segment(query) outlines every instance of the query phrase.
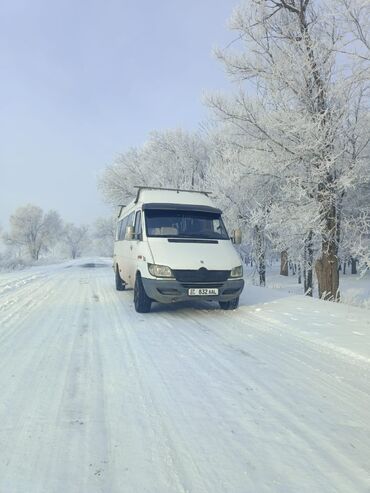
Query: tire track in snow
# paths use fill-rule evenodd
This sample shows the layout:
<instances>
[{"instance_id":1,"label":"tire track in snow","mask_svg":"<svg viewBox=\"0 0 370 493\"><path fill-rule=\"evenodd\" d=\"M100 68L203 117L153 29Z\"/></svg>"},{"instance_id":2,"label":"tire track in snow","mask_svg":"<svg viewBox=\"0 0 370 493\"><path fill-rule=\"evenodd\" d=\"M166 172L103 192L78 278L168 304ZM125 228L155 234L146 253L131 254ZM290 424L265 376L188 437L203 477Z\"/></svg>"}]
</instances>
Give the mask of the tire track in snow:
<instances>
[{"instance_id":1,"label":"tire track in snow","mask_svg":"<svg viewBox=\"0 0 370 493\"><path fill-rule=\"evenodd\" d=\"M10 352L1 345L1 359L2 367L1 376L2 380L1 423L8 423L8 427L0 428L3 459L6 463L6 467L1 475L0 486L6 491L30 491L30 483L27 479L27 475L37 471L39 462L41 468L46 457L42 457L40 443L47 442L48 452L52 453L52 448L59 445L52 442L52 433L54 422L52 410L58 388L50 383L53 378L58 378L60 366L55 364L59 362L61 355L55 350L61 343L64 337L63 333L65 308L63 304L58 302L57 292L55 290L53 298L55 304L52 310L45 309L33 312L22 325L18 326L18 332L12 339L14 351ZM32 491L46 491L36 485L44 480L40 475L33 476ZM39 330L29 330L29 323L34 324ZM13 486L15 478L19 488ZM63 283L59 288L63 289Z\"/></svg>"},{"instance_id":2,"label":"tire track in snow","mask_svg":"<svg viewBox=\"0 0 370 493\"><path fill-rule=\"evenodd\" d=\"M154 394L149 384L149 380L146 368L147 362L143 361L139 353L140 347L136 345L135 336L135 326L130 316L130 312L126 312L125 320L122 320L122 308L119 304L119 300L115 292L114 295L114 306L117 319L123 322L122 340L120 342L121 351L125 348L123 352L124 356L130 363L130 368L132 373L131 378L137 382L138 388L138 396L142 412L142 416L148 423L148 428L152 437L152 457L159 456L160 461L158 465L163 468L165 463L166 474L163 479L166 483L166 490L156 490L170 493L174 491L181 493L186 493L193 490L188 488L187 483L187 476L182 463L179 459L179 452L174 444L174 431L168 429L170 424L166 418L165 412L162 406L158 406L158 396ZM199 480L199 477L192 480ZM195 463L191 465L195 468Z\"/></svg>"}]
</instances>

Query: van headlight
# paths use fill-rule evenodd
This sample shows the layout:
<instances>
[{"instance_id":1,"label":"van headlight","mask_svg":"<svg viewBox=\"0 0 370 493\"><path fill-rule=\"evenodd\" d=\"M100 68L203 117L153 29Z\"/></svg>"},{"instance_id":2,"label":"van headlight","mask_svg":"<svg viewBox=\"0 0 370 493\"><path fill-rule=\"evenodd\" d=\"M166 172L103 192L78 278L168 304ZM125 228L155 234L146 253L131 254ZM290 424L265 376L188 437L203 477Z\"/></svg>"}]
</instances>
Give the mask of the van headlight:
<instances>
[{"instance_id":1,"label":"van headlight","mask_svg":"<svg viewBox=\"0 0 370 493\"><path fill-rule=\"evenodd\" d=\"M150 274L155 277L172 278L174 277L170 267L167 266L154 264L148 263L148 269Z\"/></svg>"},{"instance_id":2,"label":"van headlight","mask_svg":"<svg viewBox=\"0 0 370 493\"><path fill-rule=\"evenodd\" d=\"M230 277L233 278L238 278L243 276L243 269L242 265L235 267L231 270Z\"/></svg>"}]
</instances>

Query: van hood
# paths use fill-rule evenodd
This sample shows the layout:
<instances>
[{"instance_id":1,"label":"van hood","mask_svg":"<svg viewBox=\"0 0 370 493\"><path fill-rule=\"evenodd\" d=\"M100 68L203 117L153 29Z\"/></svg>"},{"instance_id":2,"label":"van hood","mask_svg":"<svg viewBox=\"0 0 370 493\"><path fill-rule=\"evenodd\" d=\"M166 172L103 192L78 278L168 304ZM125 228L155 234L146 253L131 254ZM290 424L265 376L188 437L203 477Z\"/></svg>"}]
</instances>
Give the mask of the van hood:
<instances>
[{"instance_id":1,"label":"van hood","mask_svg":"<svg viewBox=\"0 0 370 493\"><path fill-rule=\"evenodd\" d=\"M148 242L152 255L154 264L164 265L168 266L172 269L198 269L203 267L209 270L230 270L242 263L239 255L233 246L230 240L219 240L218 243L200 243L184 240L184 242L173 242L166 238L148 238Z\"/></svg>"}]
</instances>

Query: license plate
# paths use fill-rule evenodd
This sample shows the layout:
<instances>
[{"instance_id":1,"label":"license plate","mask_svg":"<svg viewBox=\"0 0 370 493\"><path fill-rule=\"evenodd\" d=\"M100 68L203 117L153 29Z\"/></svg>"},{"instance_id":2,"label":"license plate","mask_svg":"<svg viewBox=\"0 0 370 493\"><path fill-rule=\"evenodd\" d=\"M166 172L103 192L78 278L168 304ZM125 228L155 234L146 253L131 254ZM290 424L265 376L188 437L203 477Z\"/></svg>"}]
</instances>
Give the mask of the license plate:
<instances>
[{"instance_id":1,"label":"license plate","mask_svg":"<svg viewBox=\"0 0 370 493\"><path fill-rule=\"evenodd\" d=\"M191 296L216 296L219 294L219 290L216 288L190 288L192 289L188 289L188 295Z\"/></svg>"}]
</instances>

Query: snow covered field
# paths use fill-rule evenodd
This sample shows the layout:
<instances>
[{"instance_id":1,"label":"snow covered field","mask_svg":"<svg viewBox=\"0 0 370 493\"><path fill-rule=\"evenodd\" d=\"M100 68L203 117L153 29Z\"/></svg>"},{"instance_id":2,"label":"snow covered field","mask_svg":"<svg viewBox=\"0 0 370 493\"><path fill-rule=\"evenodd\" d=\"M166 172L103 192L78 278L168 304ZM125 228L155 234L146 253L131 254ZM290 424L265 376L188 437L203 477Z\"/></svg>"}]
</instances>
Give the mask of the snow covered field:
<instances>
[{"instance_id":1,"label":"snow covered field","mask_svg":"<svg viewBox=\"0 0 370 493\"><path fill-rule=\"evenodd\" d=\"M353 275L349 273L344 275L340 272L340 284L341 302L370 309L370 270L363 274ZM301 295L303 292L303 285L297 283L297 275L281 276L279 272L280 264L276 263L267 267L266 278L266 287L274 289L282 290L287 294L297 294ZM256 284L258 280L258 275L253 268L247 266L246 279L247 284L252 285ZM318 297L317 282L314 275L314 297Z\"/></svg>"},{"instance_id":2,"label":"snow covered field","mask_svg":"<svg viewBox=\"0 0 370 493\"><path fill-rule=\"evenodd\" d=\"M115 292L110 263L102 259L83 259L77 262L35 268L10 274L0 274L0 493L264 493L368 493L370 489L370 318L368 310L344 304L334 304L274 290L246 286L239 311L223 312L215 305L203 303L168 306L154 305L153 312L143 316L134 312L132 292Z\"/></svg>"}]
</instances>

